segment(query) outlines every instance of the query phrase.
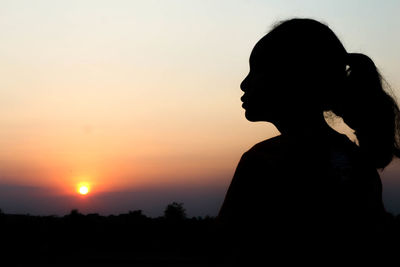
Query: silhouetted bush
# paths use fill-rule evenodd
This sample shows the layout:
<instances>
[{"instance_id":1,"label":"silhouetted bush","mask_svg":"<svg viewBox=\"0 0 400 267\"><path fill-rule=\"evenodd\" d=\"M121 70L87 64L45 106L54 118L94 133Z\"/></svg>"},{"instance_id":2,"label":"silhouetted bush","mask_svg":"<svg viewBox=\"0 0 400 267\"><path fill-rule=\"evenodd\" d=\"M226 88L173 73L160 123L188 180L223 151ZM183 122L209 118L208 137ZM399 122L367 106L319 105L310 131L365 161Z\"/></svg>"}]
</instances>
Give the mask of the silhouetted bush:
<instances>
[{"instance_id":1,"label":"silhouetted bush","mask_svg":"<svg viewBox=\"0 0 400 267\"><path fill-rule=\"evenodd\" d=\"M81 212L80 214L78 210L79 209L75 209L71 210L71 211L69 215L71 217L78 217L82 216Z\"/></svg>"},{"instance_id":2,"label":"silhouetted bush","mask_svg":"<svg viewBox=\"0 0 400 267\"><path fill-rule=\"evenodd\" d=\"M181 221L185 219L186 219L186 212L184 208L183 207L183 203L181 203L173 202L173 203L168 205L165 210L164 212L164 216L167 220L174 221Z\"/></svg>"}]
</instances>

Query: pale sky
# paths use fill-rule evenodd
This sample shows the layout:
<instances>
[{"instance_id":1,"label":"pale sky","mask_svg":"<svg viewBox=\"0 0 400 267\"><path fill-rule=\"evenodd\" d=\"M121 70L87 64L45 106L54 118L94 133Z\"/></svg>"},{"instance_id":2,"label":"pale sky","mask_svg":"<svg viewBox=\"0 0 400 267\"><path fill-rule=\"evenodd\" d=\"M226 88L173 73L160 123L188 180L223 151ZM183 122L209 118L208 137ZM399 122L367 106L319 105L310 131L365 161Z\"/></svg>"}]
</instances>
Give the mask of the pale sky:
<instances>
[{"instance_id":1,"label":"pale sky","mask_svg":"<svg viewBox=\"0 0 400 267\"><path fill-rule=\"evenodd\" d=\"M0 0L0 192L9 192L0 199L0 208L6 212L24 213L63 214L74 208L89 212L117 213L133 209L142 209L149 214L158 214L167 201L185 202L189 215L216 215L240 156L254 144L279 133L272 124L246 122L240 100L242 93L238 87L248 71L248 58L255 43L278 21L294 17L309 17L327 23L340 38L349 52L362 52L371 57L392 86L396 96L400 93L400 52L399 17L400 1L345 1L341 0L323 1L261 1L250 0L244 1L166 0L162 1L38 0ZM388 210L400 213L399 181L400 166L393 164L383 175L385 201ZM92 196L76 200L76 185L82 181L90 183Z\"/></svg>"}]
</instances>

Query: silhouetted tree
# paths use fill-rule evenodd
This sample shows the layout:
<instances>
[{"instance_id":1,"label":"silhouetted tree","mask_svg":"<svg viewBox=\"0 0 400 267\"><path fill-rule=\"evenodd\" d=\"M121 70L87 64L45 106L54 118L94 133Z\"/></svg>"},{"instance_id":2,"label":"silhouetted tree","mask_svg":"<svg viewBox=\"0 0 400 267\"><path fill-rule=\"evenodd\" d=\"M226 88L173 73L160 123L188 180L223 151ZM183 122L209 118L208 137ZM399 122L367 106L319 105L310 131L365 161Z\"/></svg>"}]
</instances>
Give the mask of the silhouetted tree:
<instances>
[{"instance_id":1,"label":"silhouetted tree","mask_svg":"<svg viewBox=\"0 0 400 267\"><path fill-rule=\"evenodd\" d=\"M81 215L78 210L79 209L72 209L69 215L73 217L75 217Z\"/></svg>"},{"instance_id":2,"label":"silhouetted tree","mask_svg":"<svg viewBox=\"0 0 400 267\"><path fill-rule=\"evenodd\" d=\"M168 220L170 220L177 221L186 219L186 212L184 208L183 207L183 203L181 203L173 202L173 203L168 205L165 210L164 213L164 217Z\"/></svg>"},{"instance_id":3,"label":"silhouetted tree","mask_svg":"<svg viewBox=\"0 0 400 267\"><path fill-rule=\"evenodd\" d=\"M85 216L78 211L78 209L72 209L69 215L65 216L70 219L74 221L80 220L79 221L83 219Z\"/></svg>"}]
</instances>

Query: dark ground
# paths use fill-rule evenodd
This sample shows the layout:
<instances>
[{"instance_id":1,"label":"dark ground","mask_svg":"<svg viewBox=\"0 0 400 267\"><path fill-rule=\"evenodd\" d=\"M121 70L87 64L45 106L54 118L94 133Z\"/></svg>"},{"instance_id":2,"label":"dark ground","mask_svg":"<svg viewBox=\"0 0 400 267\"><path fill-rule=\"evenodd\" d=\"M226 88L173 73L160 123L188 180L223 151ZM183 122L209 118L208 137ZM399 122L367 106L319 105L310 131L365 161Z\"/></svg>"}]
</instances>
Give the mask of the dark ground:
<instances>
[{"instance_id":1,"label":"dark ground","mask_svg":"<svg viewBox=\"0 0 400 267\"><path fill-rule=\"evenodd\" d=\"M224 265L226 253L222 244L222 233L215 218L186 218L179 205L170 205L170 211L160 218L149 218L140 211L132 211L126 214L103 216L96 214L82 215L75 209L68 215L62 217L0 214L0 253L1 257L0 266L6 266L17 265L28 266L32 264L50 264L54 266L72 266L105 265L139 266L151 264L161 265L174 264L194 266Z\"/></svg>"},{"instance_id":2,"label":"dark ground","mask_svg":"<svg viewBox=\"0 0 400 267\"><path fill-rule=\"evenodd\" d=\"M183 207L175 202L167 207L164 216L157 218L149 218L140 211L132 211L126 214L103 216L96 214L82 215L76 209L64 217L47 216L15 215L0 213L0 266L30 266L34 265L59 266L147 266L151 265L164 266L232 266L234 239L227 237L230 235L214 217L199 218L186 218ZM393 217L393 227L400 229L400 218Z\"/></svg>"}]
</instances>

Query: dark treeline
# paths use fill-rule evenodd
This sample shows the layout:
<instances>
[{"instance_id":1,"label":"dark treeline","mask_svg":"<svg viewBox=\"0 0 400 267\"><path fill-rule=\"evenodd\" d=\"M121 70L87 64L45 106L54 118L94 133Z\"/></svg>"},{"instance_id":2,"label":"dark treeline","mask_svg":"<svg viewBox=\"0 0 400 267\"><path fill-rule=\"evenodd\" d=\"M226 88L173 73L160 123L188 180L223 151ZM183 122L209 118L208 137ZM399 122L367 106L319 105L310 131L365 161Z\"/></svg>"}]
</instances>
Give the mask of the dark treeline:
<instances>
[{"instance_id":1,"label":"dark treeline","mask_svg":"<svg viewBox=\"0 0 400 267\"><path fill-rule=\"evenodd\" d=\"M0 211L0 255L0 266L9 266L1 263L21 264L25 266L35 263L39 263L59 265L92 264L162 264L178 264L202 266L231 264L234 258L235 240L231 230L227 231L215 217L197 217L187 218L183 204L174 202L166 207L164 215L156 218L147 217L141 210L130 211L125 214L104 216L97 214L82 214L76 209L64 216L39 216L6 214ZM392 237L400 241L400 216L387 215L391 218L391 223L388 229Z\"/></svg>"},{"instance_id":2,"label":"dark treeline","mask_svg":"<svg viewBox=\"0 0 400 267\"><path fill-rule=\"evenodd\" d=\"M126 214L103 216L96 214L82 214L77 210L73 210L67 215L61 217L53 216L16 215L0 213L0 267L2 262L29 264L34 263L68 264L127 263L177 263L194 264L223 263L225 255L221 242L224 238L214 217L199 217L187 218L183 204L173 202L165 208L164 215L157 218L146 217L141 210L130 211Z\"/></svg>"}]
</instances>

